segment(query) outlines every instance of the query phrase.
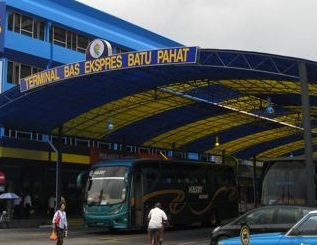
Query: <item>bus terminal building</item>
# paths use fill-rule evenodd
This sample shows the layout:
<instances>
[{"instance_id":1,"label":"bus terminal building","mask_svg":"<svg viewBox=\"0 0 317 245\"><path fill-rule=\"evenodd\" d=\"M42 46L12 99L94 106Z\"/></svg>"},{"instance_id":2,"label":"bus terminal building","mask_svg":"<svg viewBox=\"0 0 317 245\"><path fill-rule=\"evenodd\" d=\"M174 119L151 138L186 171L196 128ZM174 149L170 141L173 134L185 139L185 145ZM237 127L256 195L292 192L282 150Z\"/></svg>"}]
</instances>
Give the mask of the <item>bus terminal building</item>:
<instances>
[{"instance_id":1,"label":"bus terminal building","mask_svg":"<svg viewBox=\"0 0 317 245\"><path fill-rule=\"evenodd\" d=\"M80 212L76 205L79 192L76 188L76 176L92 163L105 159L136 157L156 158L164 156L171 158L195 160L238 165L243 160L254 162L269 158L305 155L310 166L317 145L314 138L317 124L317 63L312 61L276 55L242 51L211 49L184 45L75 1L51 0L0 0L0 70L1 74L0 115L0 170L6 178L0 183L2 192L30 192L39 212L46 212L48 196L55 195L56 167L60 168L60 192L67 200L72 212Z\"/></svg>"}]
</instances>

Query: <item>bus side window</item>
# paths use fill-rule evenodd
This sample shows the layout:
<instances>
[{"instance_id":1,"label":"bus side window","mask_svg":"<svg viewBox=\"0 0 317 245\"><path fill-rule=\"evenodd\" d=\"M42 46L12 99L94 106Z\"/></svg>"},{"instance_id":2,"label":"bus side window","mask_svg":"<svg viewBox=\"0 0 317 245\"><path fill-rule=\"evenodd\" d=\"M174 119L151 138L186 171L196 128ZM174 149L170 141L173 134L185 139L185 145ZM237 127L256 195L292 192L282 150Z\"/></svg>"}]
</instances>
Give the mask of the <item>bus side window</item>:
<instances>
[{"instance_id":1,"label":"bus side window","mask_svg":"<svg viewBox=\"0 0 317 245\"><path fill-rule=\"evenodd\" d=\"M172 179L169 173L167 173L163 175L162 179L162 183L166 184L170 184L172 181Z\"/></svg>"},{"instance_id":2,"label":"bus side window","mask_svg":"<svg viewBox=\"0 0 317 245\"><path fill-rule=\"evenodd\" d=\"M161 183L157 183L158 179L158 172L156 168L145 168L147 169L143 169L143 183L144 191L147 192L152 190L156 187L154 186Z\"/></svg>"}]
</instances>

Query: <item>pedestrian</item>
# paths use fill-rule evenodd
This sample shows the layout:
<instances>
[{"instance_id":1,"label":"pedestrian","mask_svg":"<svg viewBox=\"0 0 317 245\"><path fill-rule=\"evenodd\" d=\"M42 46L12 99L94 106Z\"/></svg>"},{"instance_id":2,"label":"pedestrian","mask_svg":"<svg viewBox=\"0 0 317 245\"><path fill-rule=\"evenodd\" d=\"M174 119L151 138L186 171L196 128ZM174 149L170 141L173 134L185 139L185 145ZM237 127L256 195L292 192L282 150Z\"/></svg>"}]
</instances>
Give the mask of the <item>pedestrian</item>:
<instances>
[{"instance_id":1,"label":"pedestrian","mask_svg":"<svg viewBox=\"0 0 317 245\"><path fill-rule=\"evenodd\" d=\"M155 230L159 230L159 242L162 243L163 241L163 237L164 227L163 223L165 223L168 221L166 213L161 209L161 203L157 202L154 207L155 208L151 209L148 215L148 221L149 219L148 228L148 235L150 243L150 245L153 245L154 243L154 232Z\"/></svg>"},{"instance_id":2,"label":"pedestrian","mask_svg":"<svg viewBox=\"0 0 317 245\"><path fill-rule=\"evenodd\" d=\"M14 206L13 208L14 212L14 218L17 219L22 219L23 208L22 207L22 194L21 197L20 197L16 199L15 198L13 204Z\"/></svg>"},{"instance_id":3,"label":"pedestrian","mask_svg":"<svg viewBox=\"0 0 317 245\"><path fill-rule=\"evenodd\" d=\"M24 210L25 218L28 219L29 219L29 216L31 212L32 203L30 194L27 194L24 198L24 208L25 212Z\"/></svg>"},{"instance_id":4,"label":"pedestrian","mask_svg":"<svg viewBox=\"0 0 317 245\"><path fill-rule=\"evenodd\" d=\"M57 241L56 245L62 245L63 243L64 237L66 238L68 234L68 226L66 214L65 208L66 210L66 203L62 201L61 201L58 206L58 210L55 213L52 222L52 226L53 232L54 230L57 235Z\"/></svg>"},{"instance_id":5,"label":"pedestrian","mask_svg":"<svg viewBox=\"0 0 317 245\"><path fill-rule=\"evenodd\" d=\"M52 217L55 211L56 199L52 194L48 201L48 209L47 214L48 212L49 217Z\"/></svg>"}]
</instances>

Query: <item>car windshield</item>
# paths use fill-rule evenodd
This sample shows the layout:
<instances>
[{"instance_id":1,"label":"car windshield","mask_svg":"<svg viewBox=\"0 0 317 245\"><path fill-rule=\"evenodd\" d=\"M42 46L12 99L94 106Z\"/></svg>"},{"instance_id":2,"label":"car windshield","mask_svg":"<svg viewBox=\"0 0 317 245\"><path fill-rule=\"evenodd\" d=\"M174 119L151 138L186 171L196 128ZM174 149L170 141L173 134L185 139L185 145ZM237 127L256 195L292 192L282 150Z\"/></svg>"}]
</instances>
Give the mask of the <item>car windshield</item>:
<instances>
[{"instance_id":1,"label":"car windshield","mask_svg":"<svg viewBox=\"0 0 317 245\"><path fill-rule=\"evenodd\" d=\"M254 212L251 212L246 214L235 221L235 224L247 223L250 224L268 224L273 222L274 215L275 209L259 209Z\"/></svg>"},{"instance_id":2,"label":"car windshield","mask_svg":"<svg viewBox=\"0 0 317 245\"><path fill-rule=\"evenodd\" d=\"M317 215L316 213L311 215L310 216L298 225L295 229L299 235L310 236L316 236L317 234Z\"/></svg>"},{"instance_id":3,"label":"car windshield","mask_svg":"<svg viewBox=\"0 0 317 245\"><path fill-rule=\"evenodd\" d=\"M235 221L234 220L234 224L239 224L243 223L254 224L294 224L310 211L314 209L315 208L305 207L298 207L294 206L282 207L277 206L273 207L261 209L258 209L250 212L242 216Z\"/></svg>"},{"instance_id":4,"label":"car windshield","mask_svg":"<svg viewBox=\"0 0 317 245\"><path fill-rule=\"evenodd\" d=\"M97 168L91 171L87 182L85 200L87 204L92 205L106 205L118 203L125 201L126 195L126 181L127 177L128 169L127 167L100 167L102 168Z\"/></svg>"}]
</instances>

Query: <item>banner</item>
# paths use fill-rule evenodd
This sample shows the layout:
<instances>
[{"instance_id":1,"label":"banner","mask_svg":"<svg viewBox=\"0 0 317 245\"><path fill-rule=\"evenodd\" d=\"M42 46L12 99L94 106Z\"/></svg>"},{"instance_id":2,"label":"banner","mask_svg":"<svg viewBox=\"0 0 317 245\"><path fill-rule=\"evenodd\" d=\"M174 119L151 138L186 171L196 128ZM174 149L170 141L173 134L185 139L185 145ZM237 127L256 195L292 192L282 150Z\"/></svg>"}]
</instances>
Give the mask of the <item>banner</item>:
<instances>
[{"instance_id":1,"label":"banner","mask_svg":"<svg viewBox=\"0 0 317 245\"><path fill-rule=\"evenodd\" d=\"M146 51L130 52L84 61L61 66L40 72L24 78L20 80L20 91L23 92L41 86L71 78L97 73L130 68L151 66L175 64L180 64L195 63L197 59L197 47L181 47L177 48L173 48L153 50Z\"/></svg>"}]
</instances>

